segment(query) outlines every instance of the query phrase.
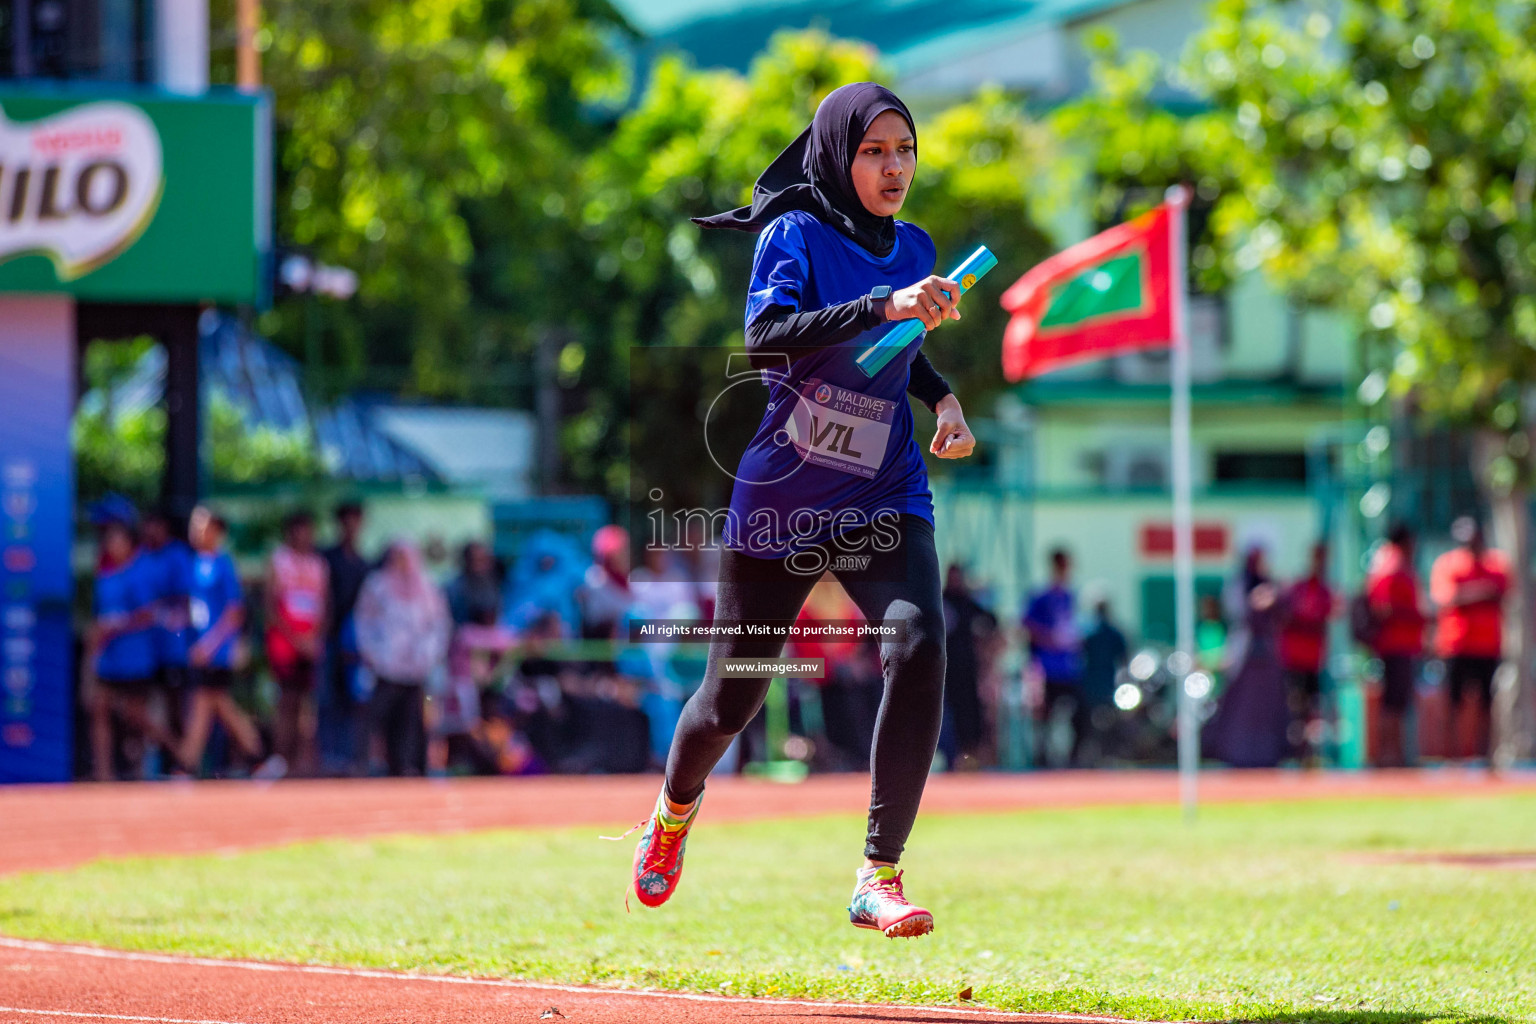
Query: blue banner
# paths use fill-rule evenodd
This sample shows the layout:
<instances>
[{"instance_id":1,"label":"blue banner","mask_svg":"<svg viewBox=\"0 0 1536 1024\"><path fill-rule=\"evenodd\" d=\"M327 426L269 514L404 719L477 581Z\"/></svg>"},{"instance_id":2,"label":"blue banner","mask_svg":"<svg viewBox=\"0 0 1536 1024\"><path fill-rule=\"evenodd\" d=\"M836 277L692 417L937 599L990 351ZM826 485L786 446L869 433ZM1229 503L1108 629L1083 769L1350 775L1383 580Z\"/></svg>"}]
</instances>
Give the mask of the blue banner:
<instances>
[{"instance_id":1,"label":"blue banner","mask_svg":"<svg viewBox=\"0 0 1536 1024\"><path fill-rule=\"evenodd\" d=\"M72 299L61 296L40 297L0 296L0 409L6 412L0 419L0 783L67 781L72 775L71 553L73 514L73 472L70 436L76 342Z\"/></svg>"}]
</instances>

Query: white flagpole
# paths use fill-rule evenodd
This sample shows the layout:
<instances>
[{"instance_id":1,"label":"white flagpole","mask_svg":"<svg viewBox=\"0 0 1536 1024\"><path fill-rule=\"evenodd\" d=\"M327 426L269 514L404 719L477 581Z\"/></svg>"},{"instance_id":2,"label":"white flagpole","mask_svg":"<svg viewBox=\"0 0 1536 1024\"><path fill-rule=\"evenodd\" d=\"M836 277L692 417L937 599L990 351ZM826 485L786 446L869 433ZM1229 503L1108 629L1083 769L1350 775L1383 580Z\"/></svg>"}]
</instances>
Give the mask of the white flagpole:
<instances>
[{"instance_id":1,"label":"white flagpole","mask_svg":"<svg viewBox=\"0 0 1536 1024\"><path fill-rule=\"evenodd\" d=\"M1187 689L1187 678L1195 664L1195 632L1190 420L1190 352L1188 330L1187 261L1187 212L1190 191L1182 185L1169 188L1165 199L1171 208L1170 241L1170 273L1172 277L1171 414L1171 479L1173 495L1176 648L1182 659L1181 672L1177 673L1177 736L1181 803L1187 820L1194 820L1198 798L1199 738L1195 701Z\"/></svg>"}]
</instances>

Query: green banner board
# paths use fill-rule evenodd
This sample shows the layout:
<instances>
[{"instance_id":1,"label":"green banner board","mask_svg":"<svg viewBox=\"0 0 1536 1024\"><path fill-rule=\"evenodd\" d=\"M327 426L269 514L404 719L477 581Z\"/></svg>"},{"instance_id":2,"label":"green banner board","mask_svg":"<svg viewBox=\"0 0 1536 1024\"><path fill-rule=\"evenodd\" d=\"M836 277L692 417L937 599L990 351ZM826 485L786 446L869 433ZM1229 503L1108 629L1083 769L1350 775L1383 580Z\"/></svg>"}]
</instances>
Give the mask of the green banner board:
<instances>
[{"instance_id":1,"label":"green banner board","mask_svg":"<svg viewBox=\"0 0 1536 1024\"><path fill-rule=\"evenodd\" d=\"M0 292L66 293L82 300L121 302L185 302L266 303L270 242L270 108L267 97L222 90L186 99L158 92L86 90L28 82L0 84Z\"/></svg>"}]
</instances>

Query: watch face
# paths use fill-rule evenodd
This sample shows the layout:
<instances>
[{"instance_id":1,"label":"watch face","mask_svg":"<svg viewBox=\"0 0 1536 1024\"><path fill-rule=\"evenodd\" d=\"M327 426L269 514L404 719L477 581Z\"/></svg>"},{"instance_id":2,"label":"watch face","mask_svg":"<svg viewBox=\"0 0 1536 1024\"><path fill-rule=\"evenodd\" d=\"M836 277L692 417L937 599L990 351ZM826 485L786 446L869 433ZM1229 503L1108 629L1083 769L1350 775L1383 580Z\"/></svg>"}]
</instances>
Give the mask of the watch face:
<instances>
[{"instance_id":1,"label":"watch face","mask_svg":"<svg viewBox=\"0 0 1536 1024\"><path fill-rule=\"evenodd\" d=\"M887 299L890 295L892 290L890 286L882 285L873 288L870 293L871 297L876 300L880 300Z\"/></svg>"}]
</instances>

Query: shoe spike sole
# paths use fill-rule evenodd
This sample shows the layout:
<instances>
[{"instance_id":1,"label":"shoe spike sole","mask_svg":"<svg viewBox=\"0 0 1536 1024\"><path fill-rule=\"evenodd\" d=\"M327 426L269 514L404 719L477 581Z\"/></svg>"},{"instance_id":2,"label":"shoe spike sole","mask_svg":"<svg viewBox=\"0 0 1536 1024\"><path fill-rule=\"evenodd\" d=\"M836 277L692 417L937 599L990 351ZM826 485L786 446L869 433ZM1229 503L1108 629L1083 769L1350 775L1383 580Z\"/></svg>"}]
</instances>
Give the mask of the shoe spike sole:
<instances>
[{"instance_id":1,"label":"shoe spike sole","mask_svg":"<svg viewBox=\"0 0 1536 1024\"><path fill-rule=\"evenodd\" d=\"M883 930L883 934L889 938L913 938L931 933L934 929L933 916L924 914L907 918L894 924ZM856 924L857 927L869 930L882 930L873 925Z\"/></svg>"}]
</instances>

